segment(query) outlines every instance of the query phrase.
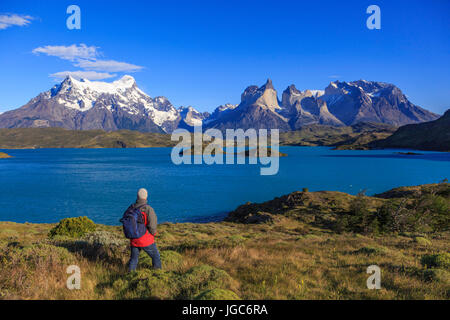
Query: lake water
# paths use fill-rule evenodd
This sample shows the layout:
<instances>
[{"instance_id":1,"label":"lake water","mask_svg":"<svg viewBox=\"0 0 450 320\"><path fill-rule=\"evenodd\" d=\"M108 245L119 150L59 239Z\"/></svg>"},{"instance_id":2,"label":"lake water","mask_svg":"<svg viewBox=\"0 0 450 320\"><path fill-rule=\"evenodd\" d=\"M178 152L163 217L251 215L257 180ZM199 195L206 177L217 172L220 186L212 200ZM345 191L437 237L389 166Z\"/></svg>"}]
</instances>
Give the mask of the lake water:
<instances>
[{"instance_id":1,"label":"lake water","mask_svg":"<svg viewBox=\"0 0 450 320\"><path fill-rule=\"evenodd\" d=\"M279 172L273 176L260 176L260 165L174 165L170 159L171 148L125 149L64 149L4 150L15 158L0 160L0 221L31 222L56 222L65 217L87 216L98 223L117 225L120 217L129 204L135 200L137 191L141 186L149 190L149 202L157 213L159 222L196 222L222 219L227 213L246 201L261 202L307 187L310 191L333 190L355 194L364 189L368 195L385 191L398 186L434 183L450 177L450 153L428 152L419 151L424 155L398 155L395 150L354 151L347 150L335 151L325 147L280 147L288 156L280 159Z\"/></svg>"}]
</instances>

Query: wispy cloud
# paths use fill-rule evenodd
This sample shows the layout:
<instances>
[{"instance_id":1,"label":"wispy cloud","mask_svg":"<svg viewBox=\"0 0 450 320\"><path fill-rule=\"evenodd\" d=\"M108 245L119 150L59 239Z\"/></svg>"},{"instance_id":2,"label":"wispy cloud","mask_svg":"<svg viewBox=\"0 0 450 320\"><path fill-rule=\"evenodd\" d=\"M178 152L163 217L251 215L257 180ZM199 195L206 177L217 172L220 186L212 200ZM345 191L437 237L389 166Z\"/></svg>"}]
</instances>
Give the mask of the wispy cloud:
<instances>
[{"instance_id":1,"label":"wispy cloud","mask_svg":"<svg viewBox=\"0 0 450 320\"><path fill-rule=\"evenodd\" d=\"M335 79L341 78L341 76L339 75L331 75L329 76L328 77L328 78Z\"/></svg>"},{"instance_id":2,"label":"wispy cloud","mask_svg":"<svg viewBox=\"0 0 450 320\"><path fill-rule=\"evenodd\" d=\"M111 72L136 72L142 70L144 67L129 63L112 60L106 60L98 59L102 54L98 51L99 47L92 46L88 46L85 44L73 44L69 46L53 46L49 45L36 48L31 51L36 55L43 54L56 57L61 59L71 61L74 67L78 67L84 70L68 71L64 71L51 74L50 76L57 79L63 78L69 75L73 76L75 78L83 78L91 80L100 80L117 76Z\"/></svg>"},{"instance_id":3,"label":"wispy cloud","mask_svg":"<svg viewBox=\"0 0 450 320\"><path fill-rule=\"evenodd\" d=\"M78 59L94 59L99 56L99 52L97 51L98 47L92 46L88 46L84 44L78 45L74 44L70 46L50 46L50 45L33 49L32 52L35 54L41 54L39 53L45 54L49 56L54 56L66 60L74 61Z\"/></svg>"},{"instance_id":4,"label":"wispy cloud","mask_svg":"<svg viewBox=\"0 0 450 320\"><path fill-rule=\"evenodd\" d=\"M8 14L0 14L0 30L6 29L12 26L25 26L31 23L31 20L35 19L33 17L28 15Z\"/></svg>"},{"instance_id":5,"label":"wispy cloud","mask_svg":"<svg viewBox=\"0 0 450 320\"><path fill-rule=\"evenodd\" d=\"M93 71L61 71L63 72L59 72L51 74L50 76L56 79L60 80L65 78L70 75L71 76L76 79L80 79L97 80L101 80L111 78L116 76L116 74L104 73L97 72Z\"/></svg>"},{"instance_id":6,"label":"wispy cloud","mask_svg":"<svg viewBox=\"0 0 450 320\"><path fill-rule=\"evenodd\" d=\"M135 72L143 69L143 67L128 63L124 62L121 62L113 60L80 60L74 65L88 70L102 71L115 72Z\"/></svg>"}]
</instances>

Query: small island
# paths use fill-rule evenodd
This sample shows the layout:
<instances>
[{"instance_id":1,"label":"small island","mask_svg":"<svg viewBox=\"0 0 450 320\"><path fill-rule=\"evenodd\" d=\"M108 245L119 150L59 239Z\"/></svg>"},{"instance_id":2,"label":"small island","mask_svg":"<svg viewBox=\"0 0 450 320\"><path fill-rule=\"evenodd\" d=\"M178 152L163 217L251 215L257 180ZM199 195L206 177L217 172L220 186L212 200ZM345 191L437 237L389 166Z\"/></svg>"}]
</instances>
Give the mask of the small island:
<instances>
[{"instance_id":1,"label":"small island","mask_svg":"<svg viewBox=\"0 0 450 320\"><path fill-rule=\"evenodd\" d=\"M3 152L0 152L0 159L11 158L13 157Z\"/></svg>"},{"instance_id":2,"label":"small island","mask_svg":"<svg viewBox=\"0 0 450 320\"><path fill-rule=\"evenodd\" d=\"M212 155L220 154L222 155L226 154L230 154L247 157L286 157L288 154L277 151L273 151L269 146L269 148L253 149L247 150L237 153L228 152L224 152L222 149L218 148L212 150ZM179 156L188 155L202 155L204 149L195 150L193 146L190 148L184 149L179 152Z\"/></svg>"},{"instance_id":3,"label":"small island","mask_svg":"<svg viewBox=\"0 0 450 320\"><path fill-rule=\"evenodd\" d=\"M423 153L409 152L397 152L397 154L402 155L423 155Z\"/></svg>"},{"instance_id":4,"label":"small island","mask_svg":"<svg viewBox=\"0 0 450 320\"><path fill-rule=\"evenodd\" d=\"M237 155L248 157L286 157L287 155L288 154L277 151L271 150L273 149L269 147L267 148L263 148L246 150L242 152L237 153Z\"/></svg>"}]
</instances>

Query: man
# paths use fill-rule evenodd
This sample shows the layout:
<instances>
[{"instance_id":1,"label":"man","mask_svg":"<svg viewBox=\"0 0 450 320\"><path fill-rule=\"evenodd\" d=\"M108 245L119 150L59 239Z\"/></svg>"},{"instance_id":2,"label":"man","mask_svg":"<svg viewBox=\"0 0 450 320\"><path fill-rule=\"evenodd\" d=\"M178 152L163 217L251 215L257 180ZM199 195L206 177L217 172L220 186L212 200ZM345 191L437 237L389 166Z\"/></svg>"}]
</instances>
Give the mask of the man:
<instances>
[{"instance_id":1,"label":"man","mask_svg":"<svg viewBox=\"0 0 450 320\"><path fill-rule=\"evenodd\" d=\"M129 272L134 271L137 267L140 251L143 250L151 257L154 270L155 269L161 269L161 264L160 255L156 245L154 237L157 231L157 217L152 207L147 204L148 191L142 187L138 192L136 202L130 206L127 210L131 208L138 208L144 215L144 221L146 221L146 233L142 237L135 239L130 239L131 255L129 262Z\"/></svg>"}]
</instances>

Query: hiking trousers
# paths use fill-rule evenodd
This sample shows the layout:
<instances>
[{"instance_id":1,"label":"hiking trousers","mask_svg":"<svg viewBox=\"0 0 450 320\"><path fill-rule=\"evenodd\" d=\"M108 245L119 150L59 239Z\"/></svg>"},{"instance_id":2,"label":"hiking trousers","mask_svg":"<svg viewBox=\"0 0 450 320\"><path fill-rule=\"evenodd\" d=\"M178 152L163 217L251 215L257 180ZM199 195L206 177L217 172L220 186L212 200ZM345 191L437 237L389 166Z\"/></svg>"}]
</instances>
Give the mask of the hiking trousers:
<instances>
[{"instance_id":1,"label":"hiking trousers","mask_svg":"<svg viewBox=\"0 0 450 320\"><path fill-rule=\"evenodd\" d=\"M161 269L161 265L160 254L155 243L152 244L146 247L137 247L131 246L131 256L129 262L129 270L130 272L135 270L137 266L139 257L140 251L143 250L149 255L152 260L153 268L156 269Z\"/></svg>"}]
</instances>

